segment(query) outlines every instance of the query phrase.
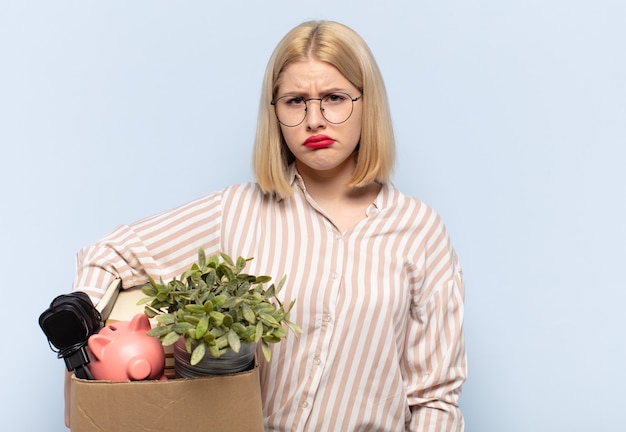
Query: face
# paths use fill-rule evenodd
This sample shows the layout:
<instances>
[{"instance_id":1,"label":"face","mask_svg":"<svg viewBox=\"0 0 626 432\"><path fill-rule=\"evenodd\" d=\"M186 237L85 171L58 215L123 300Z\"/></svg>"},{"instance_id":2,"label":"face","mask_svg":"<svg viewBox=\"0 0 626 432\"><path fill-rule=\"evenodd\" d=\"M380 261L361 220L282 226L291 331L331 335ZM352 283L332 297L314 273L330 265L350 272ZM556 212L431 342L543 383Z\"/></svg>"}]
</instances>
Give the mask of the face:
<instances>
[{"instance_id":1,"label":"face","mask_svg":"<svg viewBox=\"0 0 626 432\"><path fill-rule=\"evenodd\" d=\"M308 173L326 176L334 176L343 175L349 178L352 174L356 165L354 153L360 139L362 116L362 103L360 98L353 103L353 111L347 121L339 124L330 123L321 113L319 100L311 100L307 102L308 109L304 121L295 127L281 126L282 134L289 149L296 158L296 164L302 176ZM353 99L361 96L361 92L354 86L333 66L327 63L312 59L307 61L293 63L287 66L283 71L277 94L277 99L283 96L294 97L298 100L313 98L321 98L332 93L346 93ZM329 107L333 100L328 100Z\"/></svg>"}]
</instances>

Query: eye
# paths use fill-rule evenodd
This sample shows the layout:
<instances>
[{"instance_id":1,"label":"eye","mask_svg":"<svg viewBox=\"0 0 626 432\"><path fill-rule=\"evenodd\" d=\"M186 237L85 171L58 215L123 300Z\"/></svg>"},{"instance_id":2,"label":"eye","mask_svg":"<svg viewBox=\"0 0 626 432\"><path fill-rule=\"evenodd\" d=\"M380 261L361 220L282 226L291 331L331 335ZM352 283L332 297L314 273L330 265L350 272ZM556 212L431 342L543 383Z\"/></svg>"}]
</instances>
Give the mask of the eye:
<instances>
[{"instance_id":1,"label":"eye","mask_svg":"<svg viewBox=\"0 0 626 432\"><path fill-rule=\"evenodd\" d=\"M331 104L339 104L348 100L348 95L343 93L333 93L326 95L324 98L324 102Z\"/></svg>"},{"instance_id":2,"label":"eye","mask_svg":"<svg viewBox=\"0 0 626 432\"><path fill-rule=\"evenodd\" d=\"M305 99L302 97L296 97L286 96L282 98L281 97L281 101L286 105L291 106L296 106L305 105Z\"/></svg>"}]
</instances>

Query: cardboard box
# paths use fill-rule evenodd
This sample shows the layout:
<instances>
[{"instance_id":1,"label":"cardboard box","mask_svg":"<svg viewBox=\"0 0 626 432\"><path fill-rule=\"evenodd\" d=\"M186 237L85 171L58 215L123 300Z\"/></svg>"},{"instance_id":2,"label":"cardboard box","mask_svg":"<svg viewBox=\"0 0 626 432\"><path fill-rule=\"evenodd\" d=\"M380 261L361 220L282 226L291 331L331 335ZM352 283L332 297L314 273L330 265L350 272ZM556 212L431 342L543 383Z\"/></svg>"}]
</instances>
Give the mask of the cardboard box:
<instances>
[{"instance_id":1,"label":"cardboard box","mask_svg":"<svg viewBox=\"0 0 626 432\"><path fill-rule=\"evenodd\" d=\"M263 431L263 421L258 364L252 370L230 375L188 379L173 379L173 347L167 347L165 375L171 379L164 381L116 382L80 379L72 377L71 388L70 423L72 432L135 432L212 431L246 432ZM110 285L97 307L107 325L117 321L130 321L135 314L143 312L143 306L138 306L137 301L144 297L139 286L121 290L120 280L116 279Z\"/></svg>"},{"instance_id":2,"label":"cardboard box","mask_svg":"<svg viewBox=\"0 0 626 432\"><path fill-rule=\"evenodd\" d=\"M134 432L213 431L246 432L263 431L263 422L258 365L253 370L231 375L161 381L116 382L79 379L72 376L71 409L71 432Z\"/></svg>"}]
</instances>

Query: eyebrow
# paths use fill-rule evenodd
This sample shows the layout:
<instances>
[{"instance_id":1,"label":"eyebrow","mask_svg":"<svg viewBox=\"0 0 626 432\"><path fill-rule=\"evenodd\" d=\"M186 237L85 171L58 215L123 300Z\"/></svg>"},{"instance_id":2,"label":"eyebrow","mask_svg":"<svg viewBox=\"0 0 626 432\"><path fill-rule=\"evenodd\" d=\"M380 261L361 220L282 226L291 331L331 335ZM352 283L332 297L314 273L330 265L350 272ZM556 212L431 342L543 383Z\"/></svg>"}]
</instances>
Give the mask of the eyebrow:
<instances>
[{"instance_id":1,"label":"eyebrow","mask_svg":"<svg viewBox=\"0 0 626 432\"><path fill-rule=\"evenodd\" d=\"M318 96L325 96L329 94L340 92L345 93L351 95L351 92L347 89L338 87L334 87L318 93ZM312 97L307 91L299 91L289 91L282 94L279 96L293 96Z\"/></svg>"}]
</instances>

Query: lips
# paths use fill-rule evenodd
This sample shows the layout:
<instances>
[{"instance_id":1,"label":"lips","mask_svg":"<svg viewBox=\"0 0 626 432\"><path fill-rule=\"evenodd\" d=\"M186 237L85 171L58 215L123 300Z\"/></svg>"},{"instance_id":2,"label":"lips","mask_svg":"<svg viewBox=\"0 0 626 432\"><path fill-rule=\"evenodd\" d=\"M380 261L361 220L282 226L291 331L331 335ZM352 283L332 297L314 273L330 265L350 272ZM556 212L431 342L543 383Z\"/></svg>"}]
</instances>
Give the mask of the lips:
<instances>
[{"instance_id":1,"label":"lips","mask_svg":"<svg viewBox=\"0 0 626 432\"><path fill-rule=\"evenodd\" d=\"M330 146L336 141L333 139L325 135L316 135L310 137L305 140L304 145L308 148L312 149L316 149L325 148Z\"/></svg>"}]
</instances>

